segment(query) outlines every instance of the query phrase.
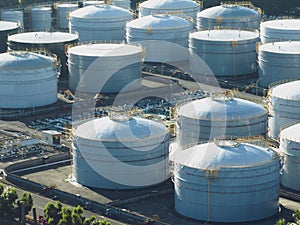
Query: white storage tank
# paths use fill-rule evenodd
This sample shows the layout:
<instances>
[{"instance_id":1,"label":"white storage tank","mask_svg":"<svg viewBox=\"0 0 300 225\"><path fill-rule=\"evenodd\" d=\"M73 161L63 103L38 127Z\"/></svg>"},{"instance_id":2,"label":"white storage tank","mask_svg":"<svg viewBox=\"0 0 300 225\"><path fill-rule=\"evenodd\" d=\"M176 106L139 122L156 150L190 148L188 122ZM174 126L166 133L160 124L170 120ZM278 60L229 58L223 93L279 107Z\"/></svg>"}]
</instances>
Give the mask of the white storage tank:
<instances>
[{"instance_id":1,"label":"white storage tank","mask_svg":"<svg viewBox=\"0 0 300 225\"><path fill-rule=\"evenodd\" d=\"M141 73L143 56L141 47L135 45L121 44L109 44L104 43L100 44L95 44L81 45L73 47L68 50L69 83L70 90L75 91L76 89L84 92L99 93L97 92L106 93L116 93L122 91L130 91L138 89L141 83L140 76L141 78Z\"/></svg>"},{"instance_id":2,"label":"white storage tank","mask_svg":"<svg viewBox=\"0 0 300 225\"><path fill-rule=\"evenodd\" d=\"M292 41L290 42L277 42L264 44L259 47L258 60L258 75L259 79L258 84L263 87L266 88L273 83L283 80L300 79L299 69L300 71L300 41Z\"/></svg>"},{"instance_id":3,"label":"white storage tank","mask_svg":"<svg viewBox=\"0 0 300 225\"><path fill-rule=\"evenodd\" d=\"M0 77L0 108L32 108L40 106L43 106L57 102L57 63L56 58L51 57L51 56L28 52L15 52L11 51L11 52L0 54L0 62L1 66Z\"/></svg>"},{"instance_id":4,"label":"white storage tank","mask_svg":"<svg viewBox=\"0 0 300 225\"><path fill-rule=\"evenodd\" d=\"M126 9L131 10L131 0L111 0L110 3L110 4Z\"/></svg>"},{"instance_id":5,"label":"white storage tank","mask_svg":"<svg viewBox=\"0 0 300 225\"><path fill-rule=\"evenodd\" d=\"M68 44L74 44L78 42L78 35L65 32L26 32L12 35L8 37L8 48L14 50L19 50L34 49L43 48L57 55L58 59L60 60L61 66L61 74L64 78L68 77L68 68L66 64L67 60L65 52L65 46Z\"/></svg>"},{"instance_id":6,"label":"white storage tank","mask_svg":"<svg viewBox=\"0 0 300 225\"><path fill-rule=\"evenodd\" d=\"M221 4L223 5L208 8L202 11L197 14L197 29L200 30L214 29L216 27L243 29L259 29L260 26L261 14L253 9L247 7L231 4Z\"/></svg>"},{"instance_id":7,"label":"white storage tank","mask_svg":"<svg viewBox=\"0 0 300 225\"><path fill-rule=\"evenodd\" d=\"M1 19L2 21L6 21L17 22L19 24L20 28L24 28L24 14L22 10L7 9L3 9L1 12Z\"/></svg>"},{"instance_id":8,"label":"white storage tank","mask_svg":"<svg viewBox=\"0 0 300 225\"><path fill-rule=\"evenodd\" d=\"M263 44L272 42L291 41L300 41L300 20L298 19L283 19L279 20L273 20L262 22L260 25L260 33L261 41Z\"/></svg>"},{"instance_id":9,"label":"white storage tank","mask_svg":"<svg viewBox=\"0 0 300 225\"><path fill-rule=\"evenodd\" d=\"M38 6L30 9L30 16L31 30L34 31L51 31L52 29L52 10L50 6Z\"/></svg>"},{"instance_id":10,"label":"white storage tank","mask_svg":"<svg viewBox=\"0 0 300 225\"><path fill-rule=\"evenodd\" d=\"M300 127L300 123L291 126L284 129L280 132L280 146L279 148L281 153L283 153L284 157L283 172L281 176L281 184L286 187L297 191L300 191L300 132L299 134Z\"/></svg>"},{"instance_id":11,"label":"white storage tank","mask_svg":"<svg viewBox=\"0 0 300 225\"><path fill-rule=\"evenodd\" d=\"M130 189L143 187L160 183L169 178L168 159L169 133L167 129L163 124L141 118L113 115L92 120L82 124L76 128L73 134L73 141L72 145L73 153L73 176L77 182L83 185L96 188L115 189Z\"/></svg>"},{"instance_id":12,"label":"white storage tank","mask_svg":"<svg viewBox=\"0 0 300 225\"><path fill-rule=\"evenodd\" d=\"M6 52L7 50L7 37L9 34L18 32L19 28L19 24L16 22L4 21L0 21L0 53Z\"/></svg>"},{"instance_id":13,"label":"white storage tank","mask_svg":"<svg viewBox=\"0 0 300 225\"><path fill-rule=\"evenodd\" d=\"M150 15L137 19L131 21L126 24L126 38L128 43L140 42L144 46L147 53L147 59L151 59L153 58L157 60L161 58L160 49L164 49L165 52L172 52L172 49L168 50L168 45L165 44L165 42L169 42L188 48L188 36L192 29L192 24L188 21L182 18L176 16L166 15ZM154 50L152 45L148 45L147 41L154 41L152 40L158 41L155 43ZM172 48L175 46L171 45L169 46ZM161 60L167 60L165 57Z\"/></svg>"},{"instance_id":14,"label":"white storage tank","mask_svg":"<svg viewBox=\"0 0 300 225\"><path fill-rule=\"evenodd\" d=\"M95 5L104 4L104 1L94 0L87 0L89 1L84 1L83 4L83 6L88 6Z\"/></svg>"},{"instance_id":15,"label":"white storage tank","mask_svg":"<svg viewBox=\"0 0 300 225\"><path fill-rule=\"evenodd\" d=\"M177 154L175 160L174 176L175 196L175 210L182 215L194 219L205 221L228 223L252 221L263 219L271 216L279 212L279 192L280 170L281 164L277 153L268 148L262 147L248 143L240 143L229 140L219 140L215 142L211 142L195 146L185 150Z\"/></svg>"},{"instance_id":16,"label":"white storage tank","mask_svg":"<svg viewBox=\"0 0 300 225\"><path fill-rule=\"evenodd\" d=\"M259 42L259 34L255 32L236 30L208 30L204 31L200 31L189 34L189 47L191 52L199 56L208 66L214 74L216 76L233 76L246 75L256 73L257 69L257 65L256 61L257 57L256 48L256 43Z\"/></svg>"},{"instance_id":17,"label":"white storage tank","mask_svg":"<svg viewBox=\"0 0 300 225\"><path fill-rule=\"evenodd\" d=\"M148 15L159 14L170 14L180 16L189 20L195 25L197 14L200 10L200 6L197 2L190 0L148 0L143 2L139 5L139 17L150 16Z\"/></svg>"},{"instance_id":18,"label":"white storage tank","mask_svg":"<svg viewBox=\"0 0 300 225\"><path fill-rule=\"evenodd\" d=\"M245 137L262 135L260 136L266 136L268 116L267 110L261 105L245 100L222 94L217 94L212 96L190 102L183 105L179 106L178 110L176 131L177 129L177 143L180 148L184 149L191 144L196 144L205 141L214 139L216 137L222 136Z\"/></svg>"},{"instance_id":19,"label":"white storage tank","mask_svg":"<svg viewBox=\"0 0 300 225\"><path fill-rule=\"evenodd\" d=\"M71 12L77 10L78 8L78 4L72 3L66 3L62 4L58 4L56 7L57 15L57 25L58 29L62 30L63 31L68 31L69 27L69 17Z\"/></svg>"},{"instance_id":20,"label":"white storage tank","mask_svg":"<svg viewBox=\"0 0 300 225\"><path fill-rule=\"evenodd\" d=\"M97 5L87 6L80 9L74 11L70 14L69 29L71 33L78 32L79 36L81 42L88 41L125 41L125 26L127 21L132 20L133 16L131 12L122 8L114 6L102 4L103 5Z\"/></svg>"},{"instance_id":21,"label":"white storage tank","mask_svg":"<svg viewBox=\"0 0 300 225\"><path fill-rule=\"evenodd\" d=\"M269 113L271 116L269 119L269 136L274 139L277 139L281 129L288 124L294 123L298 121L300 122L300 79L299 81L295 81L281 84L271 87L269 91Z\"/></svg>"}]
</instances>

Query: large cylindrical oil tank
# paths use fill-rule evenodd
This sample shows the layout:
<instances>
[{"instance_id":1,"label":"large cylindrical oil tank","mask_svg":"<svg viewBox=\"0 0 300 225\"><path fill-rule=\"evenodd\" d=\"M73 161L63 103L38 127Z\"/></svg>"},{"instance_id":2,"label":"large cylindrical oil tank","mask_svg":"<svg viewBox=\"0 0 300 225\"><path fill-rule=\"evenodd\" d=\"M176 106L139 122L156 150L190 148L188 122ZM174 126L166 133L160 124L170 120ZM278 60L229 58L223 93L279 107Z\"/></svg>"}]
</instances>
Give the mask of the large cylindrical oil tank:
<instances>
[{"instance_id":1,"label":"large cylindrical oil tank","mask_svg":"<svg viewBox=\"0 0 300 225\"><path fill-rule=\"evenodd\" d=\"M26 32L12 35L8 37L8 48L14 50L19 50L34 49L43 48L57 55L57 56L61 63L61 72L62 78L66 78L68 75L68 68L66 64L67 60L65 52L65 46L68 44L74 44L78 42L78 35L65 32Z\"/></svg>"},{"instance_id":2,"label":"large cylindrical oil tank","mask_svg":"<svg viewBox=\"0 0 300 225\"><path fill-rule=\"evenodd\" d=\"M197 29L200 30L213 29L216 27L226 28L247 29L259 29L261 17L261 15L259 12L247 7L229 4L221 4L223 5L208 8L202 11L197 14Z\"/></svg>"},{"instance_id":3,"label":"large cylindrical oil tank","mask_svg":"<svg viewBox=\"0 0 300 225\"><path fill-rule=\"evenodd\" d=\"M216 95L193 101L179 106L177 118L177 144L183 149L187 148L190 144L196 144L205 141L214 139L215 137L224 136L245 137L262 135L266 137L268 116L267 110L261 105L245 100L221 94L216 94Z\"/></svg>"},{"instance_id":4,"label":"large cylindrical oil tank","mask_svg":"<svg viewBox=\"0 0 300 225\"><path fill-rule=\"evenodd\" d=\"M277 42L264 44L259 47L258 60L258 84L263 87L267 87L273 83L283 80L300 79L299 69L300 71L300 41L293 41L291 42Z\"/></svg>"},{"instance_id":5,"label":"large cylindrical oil tank","mask_svg":"<svg viewBox=\"0 0 300 225\"><path fill-rule=\"evenodd\" d=\"M150 15L137 19L131 21L126 24L126 38L128 43L141 42L141 43L145 42L143 46L144 46L147 53L147 57L145 60L151 59L162 60L167 60L166 58L162 58L161 55L160 49L164 49L165 52L172 52L172 49L168 50L169 46L164 43L166 42L170 42L181 46L187 48L188 44L188 36L192 29L192 24L188 21L182 18L176 16L166 15ZM157 41L153 49L153 45L148 45L145 41L153 41L153 40ZM171 49L175 46L170 45Z\"/></svg>"},{"instance_id":6,"label":"large cylindrical oil tank","mask_svg":"<svg viewBox=\"0 0 300 225\"><path fill-rule=\"evenodd\" d=\"M19 28L19 26L17 22L1 21L0 22L0 53L6 52L7 50L7 37L9 34L18 32Z\"/></svg>"},{"instance_id":7,"label":"large cylindrical oil tank","mask_svg":"<svg viewBox=\"0 0 300 225\"><path fill-rule=\"evenodd\" d=\"M135 45L121 44L107 44L103 43L101 44L95 44L81 45L70 48L68 51L69 81L69 87L71 91L79 90L83 92L108 93L116 93L122 91L130 91L138 89L140 86L140 81L142 61L143 56L141 47Z\"/></svg>"},{"instance_id":8,"label":"large cylindrical oil tank","mask_svg":"<svg viewBox=\"0 0 300 225\"><path fill-rule=\"evenodd\" d=\"M300 132L299 134L300 127L300 123L293 125L284 129L280 132L280 146L279 148L284 157L283 172L281 176L281 184L286 187L297 191L300 191Z\"/></svg>"},{"instance_id":9,"label":"large cylindrical oil tank","mask_svg":"<svg viewBox=\"0 0 300 225\"><path fill-rule=\"evenodd\" d=\"M31 108L55 103L57 99L57 63L56 58L36 53L26 52L9 52L0 54L0 62L1 66L0 75L0 108Z\"/></svg>"},{"instance_id":10,"label":"large cylindrical oil tank","mask_svg":"<svg viewBox=\"0 0 300 225\"><path fill-rule=\"evenodd\" d=\"M7 9L3 9L1 12L1 20L4 21L18 22L18 23L21 29L22 28L24 27L24 14L22 10Z\"/></svg>"},{"instance_id":11,"label":"large cylindrical oil tank","mask_svg":"<svg viewBox=\"0 0 300 225\"><path fill-rule=\"evenodd\" d=\"M257 70L257 65L256 61L257 57L256 49L256 45L259 41L259 34L255 32L235 30L208 30L204 31L200 31L189 34L189 47L191 52L199 56L204 61L214 74L216 76L232 76L254 74Z\"/></svg>"},{"instance_id":12,"label":"large cylindrical oil tank","mask_svg":"<svg viewBox=\"0 0 300 225\"><path fill-rule=\"evenodd\" d=\"M300 41L300 20L296 19L285 19L281 20L273 20L262 22L260 25L260 33L261 41L263 44L272 42L291 41Z\"/></svg>"},{"instance_id":13,"label":"large cylindrical oil tank","mask_svg":"<svg viewBox=\"0 0 300 225\"><path fill-rule=\"evenodd\" d=\"M52 10L50 6L37 6L39 7L34 7L30 9L30 16L31 30L34 31L51 31L52 29Z\"/></svg>"},{"instance_id":14,"label":"large cylindrical oil tank","mask_svg":"<svg viewBox=\"0 0 300 225\"><path fill-rule=\"evenodd\" d=\"M268 148L262 147L248 143L239 143L232 141L224 140L220 140L215 143L211 142L195 146L178 153L175 159L174 175L175 197L175 208L178 213L184 216L198 220L220 222L242 222L260 220L271 216L279 212L279 190L280 170L281 164L277 153Z\"/></svg>"},{"instance_id":15,"label":"large cylindrical oil tank","mask_svg":"<svg viewBox=\"0 0 300 225\"><path fill-rule=\"evenodd\" d=\"M75 32L79 32L79 37L81 42L86 41L121 41L125 40L125 26L127 21L132 20L133 16L131 12L122 8L114 6L102 4L103 5L97 5L87 6L80 9L74 11L70 14L69 29L71 33Z\"/></svg>"},{"instance_id":16,"label":"large cylindrical oil tank","mask_svg":"<svg viewBox=\"0 0 300 225\"><path fill-rule=\"evenodd\" d=\"M271 87L269 93L269 114L271 115L269 119L269 136L272 138L277 139L281 129L288 124L294 123L298 121L300 122L300 81L295 81L281 84Z\"/></svg>"},{"instance_id":17,"label":"large cylindrical oil tank","mask_svg":"<svg viewBox=\"0 0 300 225\"><path fill-rule=\"evenodd\" d=\"M163 124L137 117L127 118L123 116L110 116L104 117L86 122L77 127L73 134L73 141L72 145L73 153L73 176L77 182L83 185L91 187L110 189L129 189L143 187L156 184L164 181L169 178L168 161L168 156L169 136L168 131Z\"/></svg>"},{"instance_id":18,"label":"large cylindrical oil tank","mask_svg":"<svg viewBox=\"0 0 300 225\"><path fill-rule=\"evenodd\" d=\"M71 12L77 10L78 8L78 4L72 3L66 4L68 3L63 3L65 4L59 4L56 6L57 14L57 25L58 29L62 30L63 31L68 31L69 27L69 17Z\"/></svg>"},{"instance_id":19,"label":"large cylindrical oil tank","mask_svg":"<svg viewBox=\"0 0 300 225\"><path fill-rule=\"evenodd\" d=\"M150 15L159 14L170 14L180 16L187 19L191 21L192 21L194 25L196 21L197 14L200 10L200 6L197 2L190 0L149 0L142 2L139 6L139 17L142 17Z\"/></svg>"}]
</instances>

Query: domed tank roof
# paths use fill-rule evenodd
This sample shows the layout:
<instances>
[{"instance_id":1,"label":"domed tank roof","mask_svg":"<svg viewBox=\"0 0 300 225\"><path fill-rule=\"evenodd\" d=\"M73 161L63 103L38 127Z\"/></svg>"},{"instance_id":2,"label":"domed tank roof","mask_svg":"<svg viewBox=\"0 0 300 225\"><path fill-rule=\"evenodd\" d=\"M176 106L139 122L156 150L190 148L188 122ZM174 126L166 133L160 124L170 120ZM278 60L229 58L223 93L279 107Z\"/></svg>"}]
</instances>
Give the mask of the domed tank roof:
<instances>
[{"instance_id":1,"label":"domed tank roof","mask_svg":"<svg viewBox=\"0 0 300 225\"><path fill-rule=\"evenodd\" d=\"M280 138L282 139L286 139L295 141L300 142L300 131L299 133L300 127L300 123L298 123L296 124L291 126L284 129L280 132Z\"/></svg>"},{"instance_id":2,"label":"domed tank roof","mask_svg":"<svg viewBox=\"0 0 300 225\"><path fill-rule=\"evenodd\" d=\"M202 31L194 32L190 34L190 38L198 39L202 40L219 41L239 41L250 40L254 39L259 38L259 34L255 32L246 31L238 30L204 30Z\"/></svg>"},{"instance_id":3,"label":"domed tank roof","mask_svg":"<svg viewBox=\"0 0 300 225\"><path fill-rule=\"evenodd\" d=\"M179 163L188 167L205 170L208 169L215 169L225 167L246 167L257 166L274 161L274 157L276 153L268 148L264 148L259 146L247 143L238 143L234 141L230 140L220 140L215 142L211 142L195 146L178 153L176 156L175 163Z\"/></svg>"},{"instance_id":4,"label":"domed tank roof","mask_svg":"<svg viewBox=\"0 0 300 225\"><path fill-rule=\"evenodd\" d=\"M121 142L133 142L137 140L142 140L151 139L164 136L168 133L167 128L162 124L149 120L137 117L133 117L129 119L121 120L114 120L107 116L87 122L79 126L75 131L75 136L86 139L91 139L89 140L108 142L108 141Z\"/></svg>"},{"instance_id":5,"label":"domed tank roof","mask_svg":"<svg viewBox=\"0 0 300 225\"><path fill-rule=\"evenodd\" d=\"M187 27L191 27L191 23L184 19L176 16L164 15L147 15L149 16L142 17L138 19L136 19L130 22L128 22L126 26L129 27L139 29L145 29L149 28L156 29L161 29L165 28L172 29Z\"/></svg>"},{"instance_id":6,"label":"domed tank roof","mask_svg":"<svg viewBox=\"0 0 300 225\"><path fill-rule=\"evenodd\" d=\"M184 105L180 106L178 114L185 117L198 119L209 120L213 119L214 120L218 119L223 121L228 120L226 121L233 120L240 120L243 118L253 118L267 114L267 110L261 105L245 100L237 98L233 98L226 96L216 96L214 97L208 97L203 99L195 100Z\"/></svg>"},{"instance_id":7,"label":"domed tank roof","mask_svg":"<svg viewBox=\"0 0 300 225\"><path fill-rule=\"evenodd\" d=\"M142 49L141 47L135 45L125 44L108 44L105 43L101 44L95 44L81 45L73 47L69 49L68 54L71 54L83 56L99 57L103 56L105 57L126 56L132 54L136 54L141 53Z\"/></svg>"},{"instance_id":8,"label":"domed tank roof","mask_svg":"<svg viewBox=\"0 0 300 225\"><path fill-rule=\"evenodd\" d=\"M74 11L70 14L70 17L81 18L89 19L102 18L111 18L126 17L130 18L132 17L132 13L129 11L125 9L110 5L101 4L97 5L94 5L88 6L78 9Z\"/></svg>"},{"instance_id":9,"label":"domed tank roof","mask_svg":"<svg viewBox=\"0 0 300 225\"><path fill-rule=\"evenodd\" d=\"M15 29L19 28L18 23L14 22L6 21L0 21L0 31L12 30Z\"/></svg>"},{"instance_id":10,"label":"domed tank roof","mask_svg":"<svg viewBox=\"0 0 300 225\"><path fill-rule=\"evenodd\" d=\"M26 70L32 70L36 68L40 68L47 67L51 66L54 62L54 59L51 57L36 53L28 52L10 52L8 53L4 53L0 54L1 69L0 72L1 74L1 71L14 70L21 70L19 69Z\"/></svg>"},{"instance_id":11,"label":"domed tank roof","mask_svg":"<svg viewBox=\"0 0 300 225\"><path fill-rule=\"evenodd\" d=\"M300 80L295 81L278 85L271 88L271 96L283 99L294 100L300 100L300 88L299 90L300 84Z\"/></svg>"},{"instance_id":12,"label":"domed tank roof","mask_svg":"<svg viewBox=\"0 0 300 225\"><path fill-rule=\"evenodd\" d=\"M159 9L183 9L188 8L199 7L199 3L198 5L196 2L189 0L149 0L140 4L140 7L146 8Z\"/></svg>"},{"instance_id":13,"label":"domed tank roof","mask_svg":"<svg viewBox=\"0 0 300 225\"><path fill-rule=\"evenodd\" d=\"M285 42L276 42L264 44L259 47L259 51L262 51L271 53L286 54L299 54L300 57L300 41L287 41Z\"/></svg>"},{"instance_id":14,"label":"domed tank roof","mask_svg":"<svg viewBox=\"0 0 300 225\"><path fill-rule=\"evenodd\" d=\"M47 44L60 43L74 41L78 39L79 38L78 34L73 34L65 32L28 32L24 33L21 33L12 35L8 37L8 41L30 44Z\"/></svg>"},{"instance_id":15,"label":"domed tank roof","mask_svg":"<svg viewBox=\"0 0 300 225\"><path fill-rule=\"evenodd\" d=\"M200 12L198 14L199 17L210 18L215 18L215 19L220 17L223 19L230 18L234 18L234 17L238 18L243 17L251 17L255 16L256 17L260 17L260 16L259 12L249 8L241 6L229 4L223 4L223 5L212 7L211 7Z\"/></svg>"}]
</instances>

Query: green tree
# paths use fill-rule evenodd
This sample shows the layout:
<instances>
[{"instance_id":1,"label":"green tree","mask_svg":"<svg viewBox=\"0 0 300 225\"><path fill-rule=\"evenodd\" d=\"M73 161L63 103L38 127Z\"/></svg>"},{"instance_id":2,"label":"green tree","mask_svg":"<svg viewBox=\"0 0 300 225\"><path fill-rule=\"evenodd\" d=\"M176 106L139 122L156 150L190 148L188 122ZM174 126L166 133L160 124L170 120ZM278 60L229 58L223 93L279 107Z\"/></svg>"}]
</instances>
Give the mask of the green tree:
<instances>
[{"instance_id":1,"label":"green tree","mask_svg":"<svg viewBox=\"0 0 300 225\"><path fill-rule=\"evenodd\" d=\"M3 194L3 195L6 201L7 199L9 206L12 206L16 203L15 202L18 198L18 197L17 193L16 188L10 187L8 187L4 189Z\"/></svg>"},{"instance_id":2,"label":"green tree","mask_svg":"<svg viewBox=\"0 0 300 225\"><path fill-rule=\"evenodd\" d=\"M32 197L30 193L24 192L21 197L21 198L17 200L17 207L14 211L15 217L18 217L20 220L22 215L21 216L22 207L24 207L24 212L26 216L31 210L33 206L33 201Z\"/></svg>"},{"instance_id":3,"label":"green tree","mask_svg":"<svg viewBox=\"0 0 300 225\"><path fill-rule=\"evenodd\" d=\"M21 197L19 201L18 199L18 202L17 202L19 206L24 205L25 207L25 215L27 215L31 210L33 206L33 202L32 195L30 193L24 192Z\"/></svg>"},{"instance_id":4,"label":"green tree","mask_svg":"<svg viewBox=\"0 0 300 225\"><path fill-rule=\"evenodd\" d=\"M109 223L106 219L98 220L97 220L95 216L90 217L92 218L86 219L85 218L83 225L111 225L110 222Z\"/></svg>"},{"instance_id":5,"label":"green tree","mask_svg":"<svg viewBox=\"0 0 300 225\"><path fill-rule=\"evenodd\" d=\"M300 225L300 211L299 209L294 213L292 214L294 221L295 222L290 222L286 223L286 220L283 218L279 219L276 223L276 225Z\"/></svg>"},{"instance_id":6,"label":"green tree","mask_svg":"<svg viewBox=\"0 0 300 225\"><path fill-rule=\"evenodd\" d=\"M100 221L100 225L111 225L110 222L109 222L105 219L103 219Z\"/></svg>"},{"instance_id":7,"label":"green tree","mask_svg":"<svg viewBox=\"0 0 300 225\"><path fill-rule=\"evenodd\" d=\"M45 217L47 221L50 225L57 225L60 219L61 219L61 215L60 213L62 209L62 204L58 201L55 202L57 203L48 202L45 207L44 211L45 215Z\"/></svg>"},{"instance_id":8,"label":"green tree","mask_svg":"<svg viewBox=\"0 0 300 225\"><path fill-rule=\"evenodd\" d=\"M300 224L300 210L299 209L294 213L293 213L292 217L293 215L294 221L298 224Z\"/></svg>"},{"instance_id":9,"label":"green tree","mask_svg":"<svg viewBox=\"0 0 300 225\"><path fill-rule=\"evenodd\" d=\"M1 216L7 219L13 219L13 215L16 199L17 201L18 197L16 189L12 187L6 187L3 192L1 196L2 196L1 201Z\"/></svg>"},{"instance_id":10,"label":"green tree","mask_svg":"<svg viewBox=\"0 0 300 225\"><path fill-rule=\"evenodd\" d=\"M286 219L283 218L279 219L276 223L276 225L285 225L285 220Z\"/></svg>"},{"instance_id":11,"label":"green tree","mask_svg":"<svg viewBox=\"0 0 300 225\"><path fill-rule=\"evenodd\" d=\"M62 218L59 221L57 225L73 225L72 222L72 211L69 207L63 206L61 211L60 213Z\"/></svg>"},{"instance_id":12,"label":"green tree","mask_svg":"<svg viewBox=\"0 0 300 225\"><path fill-rule=\"evenodd\" d=\"M94 216L90 217L92 218L86 218L83 223L83 225L89 225L93 224L94 221L96 221L96 217Z\"/></svg>"},{"instance_id":13,"label":"green tree","mask_svg":"<svg viewBox=\"0 0 300 225\"><path fill-rule=\"evenodd\" d=\"M82 219L83 221L82 217L83 219L82 215L84 211L82 207L79 204L77 207L73 208L72 215L72 221L73 225L82 225Z\"/></svg>"},{"instance_id":14,"label":"green tree","mask_svg":"<svg viewBox=\"0 0 300 225\"><path fill-rule=\"evenodd\" d=\"M4 188L3 184L0 183L0 194L1 196L4 190Z\"/></svg>"}]
</instances>

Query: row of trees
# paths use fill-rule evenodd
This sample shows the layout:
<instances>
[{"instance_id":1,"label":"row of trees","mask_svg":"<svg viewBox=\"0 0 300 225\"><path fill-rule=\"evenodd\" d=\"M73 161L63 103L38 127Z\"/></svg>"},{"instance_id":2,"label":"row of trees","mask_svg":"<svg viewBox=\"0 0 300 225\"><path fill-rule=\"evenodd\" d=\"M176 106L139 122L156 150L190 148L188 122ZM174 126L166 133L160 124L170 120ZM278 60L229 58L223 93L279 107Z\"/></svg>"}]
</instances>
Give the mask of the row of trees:
<instances>
[{"instance_id":1,"label":"row of trees","mask_svg":"<svg viewBox=\"0 0 300 225\"><path fill-rule=\"evenodd\" d=\"M102 220L97 220L95 216L94 216L90 218L86 218L82 215L84 211L82 207L78 205L78 206L72 209L72 208L65 206L62 205L60 201L56 201L55 203L51 202L48 202L44 209L45 215L47 222L51 225L110 225L110 223L104 219Z\"/></svg>"},{"instance_id":2,"label":"row of trees","mask_svg":"<svg viewBox=\"0 0 300 225\"><path fill-rule=\"evenodd\" d=\"M24 214L28 214L29 210L30 212L33 206L33 202L32 197L30 193L23 193L20 199L19 200L18 195L16 189L12 187L8 187L4 188L4 187L0 182L0 220L5 221L13 221L16 219L20 221L21 217L21 208L24 207Z\"/></svg>"},{"instance_id":3,"label":"row of trees","mask_svg":"<svg viewBox=\"0 0 300 225\"><path fill-rule=\"evenodd\" d=\"M21 219L21 212L24 207L24 215L28 215L28 214L32 209L33 205L33 201L31 193L24 192L19 199L16 188L7 186L9 187L4 188L3 184L0 183L0 221L5 221L0 225L7 224L11 225L14 221L20 223ZM95 216L86 219L83 215L84 210L80 205L72 209L71 207L64 206L58 201L54 203L48 202L44 210L46 220L49 225L110 225L109 221L103 220L97 220Z\"/></svg>"}]
</instances>

